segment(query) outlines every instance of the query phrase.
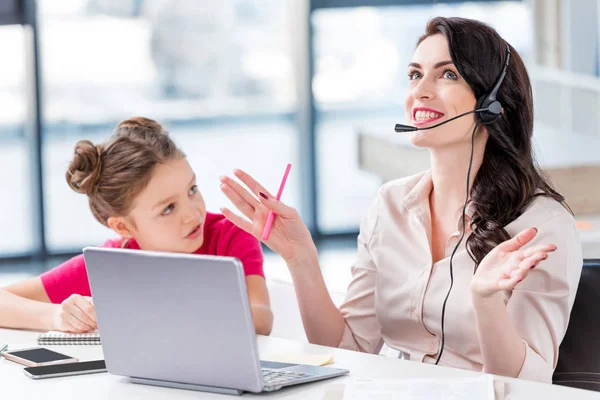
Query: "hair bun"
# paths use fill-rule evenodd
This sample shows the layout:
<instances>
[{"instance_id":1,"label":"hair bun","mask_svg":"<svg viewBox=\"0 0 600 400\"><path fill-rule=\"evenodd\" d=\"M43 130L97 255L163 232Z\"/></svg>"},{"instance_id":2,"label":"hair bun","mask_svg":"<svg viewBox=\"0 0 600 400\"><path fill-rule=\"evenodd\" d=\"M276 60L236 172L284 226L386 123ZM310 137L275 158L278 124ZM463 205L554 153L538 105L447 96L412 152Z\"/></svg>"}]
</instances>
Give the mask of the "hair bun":
<instances>
[{"instance_id":1,"label":"hair bun","mask_svg":"<svg viewBox=\"0 0 600 400\"><path fill-rule=\"evenodd\" d=\"M67 170L66 176L67 182L72 189L78 193L90 195L96 190L102 167L102 160L101 156L104 145L94 145L90 140L82 140L75 145L74 156Z\"/></svg>"}]
</instances>

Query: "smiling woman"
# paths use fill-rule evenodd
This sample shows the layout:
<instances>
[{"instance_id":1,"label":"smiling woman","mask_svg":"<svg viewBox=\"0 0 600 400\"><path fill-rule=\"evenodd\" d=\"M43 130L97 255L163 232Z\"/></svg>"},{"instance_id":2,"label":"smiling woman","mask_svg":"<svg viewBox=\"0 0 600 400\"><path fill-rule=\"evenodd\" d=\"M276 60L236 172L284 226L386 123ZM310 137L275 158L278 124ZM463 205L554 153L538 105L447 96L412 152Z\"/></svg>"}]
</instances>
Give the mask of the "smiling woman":
<instances>
[{"instance_id":1,"label":"smiling woman","mask_svg":"<svg viewBox=\"0 0 600 400\"><path fill-rule=\"evenodd\" d=\"M98 145L84 139L76 145L72 161L66 173L66 179L70 187L77 192L88 196L91 212L98 221L118 234L121 238L107 241L103 246L160 251L239 257L244 268L251 307L257 333L269 334L273 325L269 299L264 277L262 249L258 240L234 225L221 215L207 212L203 198L198 189L195 175L184 154L175 144L161 125L150 119L139 117L120 122L110 140ZM79 255L38 277L14 285L0 292L0 326L80 332L96 329L95 314L83 255Z\"/></svg>"},{"instance_id":2,"label":"smiling woman","mask_svg":"<svg viewBox=\"0 0 600 400\"><path fill-rule=\"evenodd\" d=\"M550 383L557 362L560 343L566 331L582 267L581 243L572 214L537 169L531 150L533 107L529 77L518 52L490 26L473 19L435 17L429 22L415 49L409 71L410 83L406 95L405 110L409 120L427 129L410 132L412 143L429 149L432 169L385 183L361 220L357 254L345 300L339 308L333 302L324 283L315 244L296 210L273 198L259 182L241 170L235 173L247 188L224 176L222 190L249 221L224 208L225 216L241 228L258 235L269 210L277 214L270 237L264 243L284 258L292 276L306 334L310 342L377 354L384 344L401 352L406 359ZM480 98L481 106L496 117L491 122L482 111L472 114ZM503 109L485 105L495 91ZM257 195L261 204L253 204L250 191Z\"/></svg>"}]
</instances>

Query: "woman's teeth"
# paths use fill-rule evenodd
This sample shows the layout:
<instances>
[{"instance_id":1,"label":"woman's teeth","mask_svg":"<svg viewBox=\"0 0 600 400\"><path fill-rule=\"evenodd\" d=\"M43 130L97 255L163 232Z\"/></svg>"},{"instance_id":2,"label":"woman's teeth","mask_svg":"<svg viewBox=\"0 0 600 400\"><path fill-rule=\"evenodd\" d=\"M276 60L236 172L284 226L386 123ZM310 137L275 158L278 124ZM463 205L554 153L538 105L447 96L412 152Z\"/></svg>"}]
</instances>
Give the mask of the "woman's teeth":
<instances>
[{"instance_id":1,"label":"woman's teeth","mask_svg":"<svg viewBox=\"0 0 600 400\"><path fill-rule=\"evenodd\" d=\"M426 111L420 110L415 112L415 119L418 120L424 120L440 118L443 114L438 113L431 111Z\"/></svg>"}]
</instances>

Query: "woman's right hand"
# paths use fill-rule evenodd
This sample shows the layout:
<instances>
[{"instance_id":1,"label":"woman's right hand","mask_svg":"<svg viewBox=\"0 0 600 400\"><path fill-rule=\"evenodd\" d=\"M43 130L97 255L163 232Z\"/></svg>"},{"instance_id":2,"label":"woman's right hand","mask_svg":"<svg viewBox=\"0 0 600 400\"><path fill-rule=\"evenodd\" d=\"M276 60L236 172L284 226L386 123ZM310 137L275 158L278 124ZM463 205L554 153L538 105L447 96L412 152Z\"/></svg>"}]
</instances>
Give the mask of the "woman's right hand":
<instances>
[{"instance_id":1,"label":"woman's right hand","mask_svg":"<svg viewBox=\"0 0 600 400\"><path fill-rule=\"evenodd\" d=\"M85 297L77 294L74 294L56 306L52 316L52 330L67 332L80 333L93 331L97 329L96 315L94 305L91 297Z\"/></svg>"},{"instance_id":2,"label":"woman's right hand","mask_svg":"<svg viewBox=\"0 0 600 400\"><path fill-rule=\"evenodd\" d=\"M261 185L249 175L243 171L236 169L233 174L238 178L249 188L250 192L243 187L235 180L226 176L221 176L221 190L232 202L250 221L248 221L225 208L220 209L224 216L234 224L263 242L274 251L283 257L288 265L301 262L308 257L316 256L316 248L308 229L300 217L296 209L288 206L279 201ZM269 211L273 211L275 216L268 240L262 240L262 233L268 217Z\"/></svg>"}]
</instances>

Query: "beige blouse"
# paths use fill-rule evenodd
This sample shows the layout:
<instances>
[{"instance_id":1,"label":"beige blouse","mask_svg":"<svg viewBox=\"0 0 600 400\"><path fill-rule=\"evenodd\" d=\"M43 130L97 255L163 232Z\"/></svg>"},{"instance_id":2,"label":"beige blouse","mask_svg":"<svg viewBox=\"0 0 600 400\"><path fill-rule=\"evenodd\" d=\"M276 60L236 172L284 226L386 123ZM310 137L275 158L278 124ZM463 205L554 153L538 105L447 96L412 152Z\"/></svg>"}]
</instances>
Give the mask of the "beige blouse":
<instances>
[{"instance_id":1,"label":"beige blouse","mask_svg":"<svg viewBox=\"0 0 600 400\"><path fill-rule=\"evenodd\" d=\"M401 352L406 359L434 364L440 347L442 305L450 284L449 267L450 255L460 236L458 229L447 241L445 258L433 264L430 244L431 228L429 198L433 185L430 170L413 176L392 181L381 187L376 199L361 221L356 264L352 267L353 278L341 309L346 325L340 347L370 353L378 353L385 342L388 346ZM550 198L538 197L521 216L505 227L511 237L526 228L537 227L538 235L523 248L544 243L556 244L557 248L547 259L539 263L511 293L506 293L508 312L526 347L526 357L518 378L550 382L557 363L559 346L566 331L582 268L582 248L574 218L561 204ZM474 264L465 247L468 231L453 259L454 285L446 307L445 324L445 348L439 365L483 371L483 360L478 341L470 290ZM463 228L457 222L457 229Z\"/></svg>"}]
</instances>

